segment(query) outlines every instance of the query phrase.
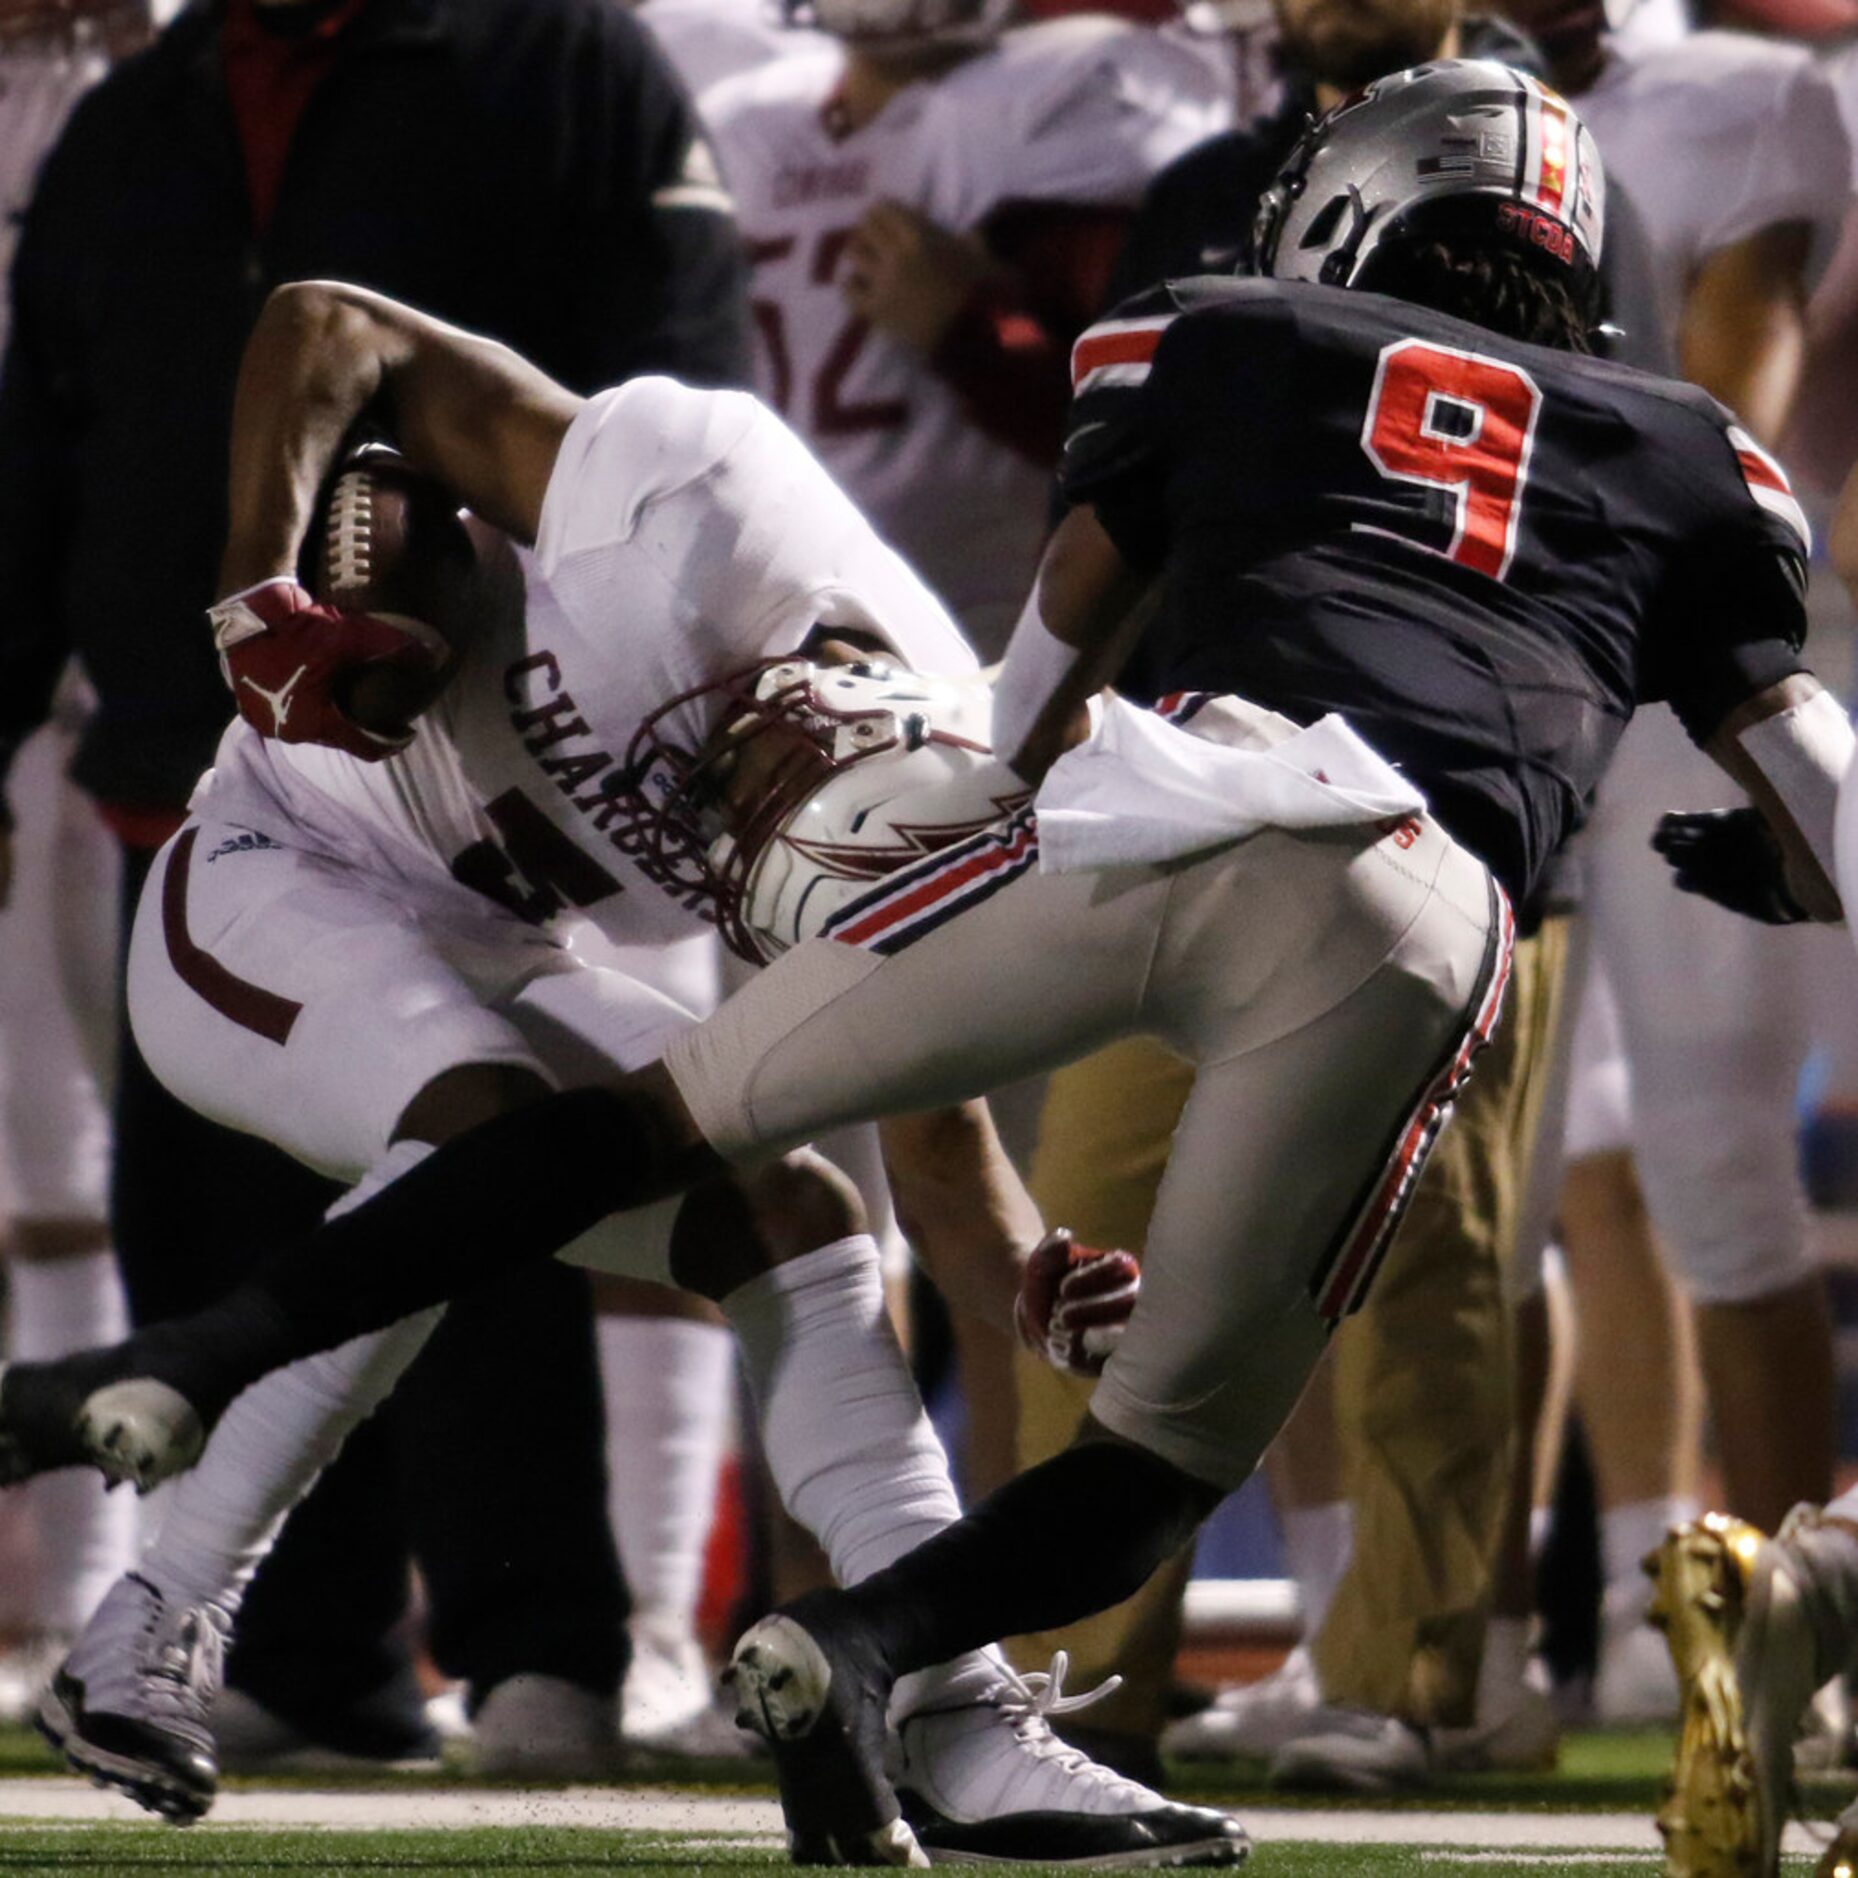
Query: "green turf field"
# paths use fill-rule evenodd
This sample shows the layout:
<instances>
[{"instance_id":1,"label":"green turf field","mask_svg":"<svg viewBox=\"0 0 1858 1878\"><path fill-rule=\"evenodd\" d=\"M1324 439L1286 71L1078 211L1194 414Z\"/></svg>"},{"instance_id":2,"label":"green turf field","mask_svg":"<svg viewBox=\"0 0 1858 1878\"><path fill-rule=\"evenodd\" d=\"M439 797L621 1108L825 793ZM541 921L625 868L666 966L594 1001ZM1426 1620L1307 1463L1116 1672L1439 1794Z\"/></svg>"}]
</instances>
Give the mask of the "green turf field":
<instances>
[{"instance_id":1,"label":"green turf field","mask_svg":"<svg viewBox=\"0 0 1858 1878\"><path fill-rule=\"evenodd\" d=\"M461 1774L228 1780L219 1817L188 1831L110 1816L113 1805L75 1781L48 1781L58 1764L33 1736L0 1733L0 1878L53 1873L450 1874L544 1873L559 1878L618 1872L648 1878L710 1871L787 1870L767 1802L771 1789L734 1763L698 1770L663 1762L638 1770L653 1791L562 1792L468 1781ZM1248 1813L1259 1842L1249 1869L1263 1878L1467 1878L1508 1873L1517 1878L1658 1878L1662 1862L1633 1842L1655 1805L1669 1750L1662 1734L1571 1736L1555 1776L1451 1778L1397 1808L1273 1794L1233 1773L1181 1768L1176 1792ZM691 1832L610 1828L612 1813L630 1794L662 1809L688 1806L741 1815L751 1823ZM1808 1810L1826 1820L1852 1796L1849 1784L1826 1783L1808 1795ZM435 1806L488 1822L424 1827L419 1818ZM589 1824L537 1823L573 1804ZM1789 1860L1787 1878L1806 1878L1811 1857ZM53 1822L41 1816L49 1805L76 1815ZM355 1809L366 1810L368 1830L354 1830ZM265 1823L239 1821L263 1808ZM1416 1843L1371 1843L1383 1835Z\"/></svg>"},{"instance_id":2,"label":"green turf field","mask_svg":"<svg viewBox=\"0 0 1858 1878\"><path fill-rule=\"evenodd\" d=\"M337 1878L337 1874L541 1873L553 1878L592 1878L621 1872L640 1878L687 1878L696 1871L794 1870L775 1852L590 1831L481 1830L444 1833L249 1832L208 1826L183 1834L133 1827L82 1832L0 1834L0 1874L286 1873L295 1878ZM1262 1878L1464 1878L1506 1870L1488 1854L1428 1849L1275 1844L1259 1848L1246 1869ZM1567 1878L1656 1878L1662 1863L1612 1854L1590 1860L1560 1854L1547 1863L1518 1863L1513 1870ZM1811 1865L1802 1859L1789 1865L1804 1874Z\"/></svg>"}]
</instances>

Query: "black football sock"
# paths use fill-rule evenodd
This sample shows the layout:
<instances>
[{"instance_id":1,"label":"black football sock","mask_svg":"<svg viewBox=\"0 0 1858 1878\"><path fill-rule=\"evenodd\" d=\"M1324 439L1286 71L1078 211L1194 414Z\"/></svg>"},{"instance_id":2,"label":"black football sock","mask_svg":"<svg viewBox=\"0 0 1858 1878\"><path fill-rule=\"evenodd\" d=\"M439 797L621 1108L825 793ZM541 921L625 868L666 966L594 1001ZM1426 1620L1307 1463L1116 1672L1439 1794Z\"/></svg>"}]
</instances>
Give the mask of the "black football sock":
<instances>
[{"instance_id":1,"label":"black football sock","mask_svg":"<svg viewBox=\"0 0 1858 1878\"><path fill-rule=\"evenodd\" d=\"M271 1369L376 1330L561 1249L604 1217L675 1190L651 1111L638 1099L614 1091L585 1090L552 1096L498 1117L443 1145L367 1201L264 1259L249 1279L206 1310L139 1330L122 1349L126 1373L156 1377L178 1389L210 1425L238 1393Z\"/></svg>"},{"instance_id":2,"label":"black football sock","mask_svg":"<svg viewBox=\"0 0 1858 1878\"><path fill-rule=\"evenodd\" d=\"M1084 1441L1014 1479L957 1522L849 1591L827 1596L879 1650L893 1677L931 1666L1004 1637L1056 1629L1108 1608L1131 1595L1188 1540L1223 1492L1144 1450L1111 1441Z\"/></svg>"}]
</instances>

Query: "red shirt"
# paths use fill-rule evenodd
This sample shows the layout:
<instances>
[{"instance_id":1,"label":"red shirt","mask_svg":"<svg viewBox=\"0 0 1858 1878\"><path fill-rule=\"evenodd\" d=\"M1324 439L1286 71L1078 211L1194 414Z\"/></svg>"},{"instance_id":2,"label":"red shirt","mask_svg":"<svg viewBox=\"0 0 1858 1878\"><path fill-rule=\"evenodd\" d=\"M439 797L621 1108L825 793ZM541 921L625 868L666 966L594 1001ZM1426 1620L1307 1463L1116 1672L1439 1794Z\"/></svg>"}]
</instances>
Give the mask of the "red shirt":
<instances>
[{"instance_id":1,"label":"red shirt","mask_svg":"<svg viewBox=\"0 0 1858 1878\"><path fill-rule=\"evenodd\" d=\"M342 0L316 10L307 28L264 23L261 14L304 14L302 4L261 8L252 0L231 0L222 30L222 47L228 92L245 161L254 228L261 235L271 220L291 142L312 95L338 62L340 33L359 13L367 0Z\"/></svg>"}]
</instances>

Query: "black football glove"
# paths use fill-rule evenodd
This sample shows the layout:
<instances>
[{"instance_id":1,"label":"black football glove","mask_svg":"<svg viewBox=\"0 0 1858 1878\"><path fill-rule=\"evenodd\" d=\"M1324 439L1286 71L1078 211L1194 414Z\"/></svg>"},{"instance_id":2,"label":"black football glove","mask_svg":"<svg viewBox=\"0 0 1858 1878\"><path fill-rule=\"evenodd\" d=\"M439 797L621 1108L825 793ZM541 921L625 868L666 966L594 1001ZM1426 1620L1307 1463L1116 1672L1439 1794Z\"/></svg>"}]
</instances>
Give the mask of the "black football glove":
<instances>
[{"instance_id":1,"label":"black football glove","mask_svg":"<svg viewBox=\"0 0 1858 1878\"><path fill-rule=\"evenodd\" d=\"M1782 848L1758 809L1747 807L1730 810L1667 813L1659 820L1651 845L1670 864L1678 889L1705 897L1734 912L1774 926L1797 923L1810 918L1787 882Z\"/></svg>"}]
</instances>

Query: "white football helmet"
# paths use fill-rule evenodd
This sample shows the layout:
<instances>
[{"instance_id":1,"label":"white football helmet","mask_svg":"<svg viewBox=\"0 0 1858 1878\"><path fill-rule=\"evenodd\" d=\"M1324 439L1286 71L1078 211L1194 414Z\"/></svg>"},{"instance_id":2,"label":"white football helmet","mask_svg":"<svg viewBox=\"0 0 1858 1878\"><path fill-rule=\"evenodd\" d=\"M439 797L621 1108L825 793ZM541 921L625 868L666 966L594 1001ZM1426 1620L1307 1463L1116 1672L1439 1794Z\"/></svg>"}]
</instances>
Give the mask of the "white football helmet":
<instances>
[{"instance_id":1,"label":"white football helmet","mask_svg":"<svg viewBox=\"0 0 1858 1878\"><path fill-rule=\"evenodd\" d=\"M717 924L734 951L759 963L818 933L833 913L897 868L980 831L1022 806L1031 793L990 749L991 694L985 679L932 677L875 658L848 665L820 665L798 655L760 665L671 702L640 727L626 758L634 853L647 872ZM693 700L713 695L723 707L715 728L698 751L669 740L666 721ZM739 796L742 776L754 777L749 798ZM756 751L756 740L785 732Z\"/></svg>"},{"instance_id":2,"label":"white football helmet","mask_svg":"<svg viewBox=\"0 0 1858 1878\"><path fill-rule=\"evenodd\" d=\"M1254 241L1259 272L1279 279L1361 285L1381 247L1472 224L1477 238L1533 251L1585 277L1598 265L1604 235L1604 174L1593 139L1571 106L1554 91L1521 71L1490 60L1440 60L1378 79L1312 124L1261 201Z\"/></svg>"}]
</instances>

